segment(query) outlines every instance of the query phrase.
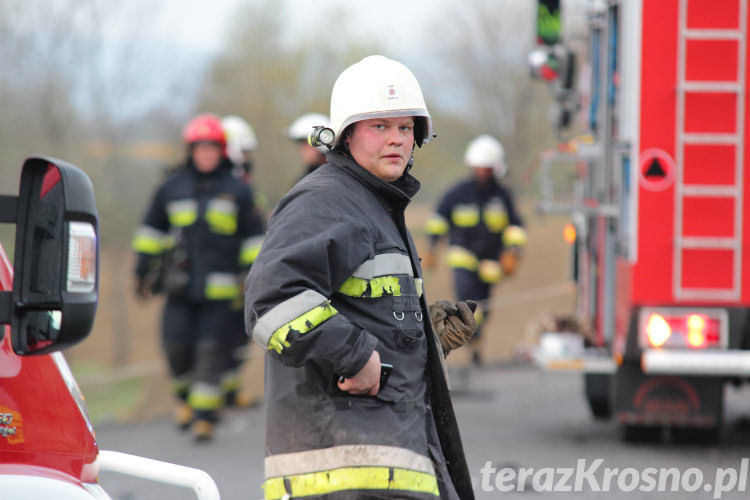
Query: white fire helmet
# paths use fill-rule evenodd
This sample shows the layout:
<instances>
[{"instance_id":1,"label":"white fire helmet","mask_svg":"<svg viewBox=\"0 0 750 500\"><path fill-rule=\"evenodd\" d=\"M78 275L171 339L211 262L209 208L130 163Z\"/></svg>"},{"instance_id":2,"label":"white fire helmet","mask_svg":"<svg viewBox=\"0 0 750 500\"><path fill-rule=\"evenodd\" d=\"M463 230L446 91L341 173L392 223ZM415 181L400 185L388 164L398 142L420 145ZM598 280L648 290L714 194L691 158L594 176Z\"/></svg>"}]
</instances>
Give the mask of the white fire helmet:
<instances>
[{"instance_id":1,"label":"white fire helmet","mask_svg":"<svg viewBox=\"0 0 750 500\"><path fill-rule=\"evenodd\" d=\"M315 126L321 126L330 128L330 121L328 117L320 113L308 113L299 117L291 124L287 130L287 134L290 139L307 142L309 134L310 134ZM318 146L315 149L322 153L328 152L328 148L325 146Z\"/></svg>"},{"instance_id":2,"label":"white fire helmet","mask_svg":"<svg viewBox=\"0 0 750 500\"><path fill-rule=\"evenodd\" d=\"M241 164L246 160L242 152L249 152L255 150L258 144L256 136L251 126L243 119L234 115L230 115L223 118L221 122L226 137L227 145L227 154L232 161L236 164Z\"/></svg>"},{"instance_id":3,"label":"white fire helmet","mask_svg":"<svg viewBox=\"0 0 750 500\"><path fill-rule=\"evenodd\" d=\"M330 114L331 118L331 127L335 134L335 145L341 141L343 132L350 124L367 119L410 116L417 117L415 125L415 141L418 146L431 139L433 131L432 121L426 106L420 86L414 74L403 64L380 55L375 55L367 57L345 69L338 77L332 89Z\"/></svg>"},{"instance_id":4,"label":"white fire helmet","mask_svg":"<svg viewBox=\"0 0 750 500\"><path fill-rule=\"evenodd\" d=\"M507 172L507 166L505 162L505 153L502 144L495 138L487 134L483 134L471 141L467 147L464 157L464 163L468 166L473 168L492 167L496 177L501 178L505 176Z\"/></svg>"}]
</instances>

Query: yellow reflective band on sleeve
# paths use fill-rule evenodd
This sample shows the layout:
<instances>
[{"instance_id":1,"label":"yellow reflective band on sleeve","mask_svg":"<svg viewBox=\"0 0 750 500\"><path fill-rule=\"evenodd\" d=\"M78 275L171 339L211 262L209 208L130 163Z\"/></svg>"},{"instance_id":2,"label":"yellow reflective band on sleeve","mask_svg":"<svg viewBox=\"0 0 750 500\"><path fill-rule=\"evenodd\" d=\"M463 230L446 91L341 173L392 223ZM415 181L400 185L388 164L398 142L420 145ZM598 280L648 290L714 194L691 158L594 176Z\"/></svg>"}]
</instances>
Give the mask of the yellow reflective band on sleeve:
<instances>
[{"instance_id":1,"label":"yellow reflective band on sleeve","mask_svg":"<svg viewBox=\"0 0 750 500\"><path fill-rule=\"evenodd\" d=\"M274 500L284 498L293 498L317 495L323 495L341 491L354 490L392 490L416 493L424 493L439 497L439 490L436 477L432 474L400 468L382 467L346 467L337 469L268 479L263 485L266 500ZM285 479L289 484L291 491L287 491L285 484Z\"/></svg>"},{"instance_id":2,"label":"yellow reflective band on sleeve","mask_svg":"<svg viewBox=\"0 0 750 500\"><path fill-rule=\"evenodd\" d=\"M254 262L258 255L260 251L261 247L260 246L244 248L243 249L240 255L240 264L244 266L250 265Z\"/></svg>"},{"instance_id":3,"label":"yellow reflective band on sleeve","mask_svg":"<svg viewBox=\"0 0 750 500\"><path fill-rule=\"evenodd\" d=\"M461 227L471 227L475 226L479 223L480 219L479 209L478 206L472 204L470 205L456 205L451 214L451 219L454 225Z\"/></svg>"},{"instance_id":4,"label":"yellow reflective band on sleeve","mask_svg":"<svg viewBox=\"0 0 750 500\"><path fill-rule=\"evenodd\" d=\"M507 246L517 246L522 247L526 245L527 239L527 234L525 230L519 226L513 225L507 227L503 233L502 240L503 238L503 244Z\"/></svg>"},{"instance_id":5,"label":"yellow reflective band on sleeve","mask_svg":"<svg viewBox=\"0 0 750 500\"><path fill-rule=\"evenodd\" d=\"M326 321L339 312L329 303L327 302L308 311L282 326L273 332L269 340L267 348L281 354L285 348L289 347L288 335L292 332L300 334L305 334Z\"/></svg>"},{"instance_id":6,"label":"yellow reflective band on sleeve","mask_svg":"<svg viewBox=\"0 0 750 500\"><path fill-rule=\"evenodd\" d=\"M132 248L137 252L149 255L157 255L167 248L168 240L172 240L165 233L151 226L143 225L137 229L132 242Z\"/></svg>"},{"instance_id":7,"label":"yellow reflective band on sleeve","mask_svg":"<svg viewBox=\"0 0 750 500\"><path fill-rule=\"evenodd\" d=\"M476 271L479 266L479 261L475 255L469 251L461 247L455 246L451 246L446 253L446 259L449 267L454 268L465 269L471 271Z\"/></svg>"},{"instance_id":8,"label":"yellow reflective band on sleeve","mask_svg":"<svg viewBox=\"0 0 750 500\"><path fill-rule=\"evenodd\" d=\"M427 221L425 225L425 232L430 235L441 236L447 234L449 230L449 224L447 220L442 216L438 214L433 214Z\"/></svg>"},{"instance_id":9,"label":"yellow reflective band on sleeve","mask_svg":"<svg viewBox=\"0 0 750 500\"><path fill-rule=\"evenodd\" d=\"M503 272L499 261L491 260L483 260L479 263L478 272L479 279L483 282L489 284L495 284L501 281L503 277Z\"/></svg>"},{"instance_id":10,"label":"yellow reflective band on sleeve","mask_svg":"<svg viewBox=\"0 0 750 500\"><path fill-rule=\"evenodd\" d=\"M378 298L384 296L401 296L401 287L398 276L380 276L370 279L366 279L351 277L345 281L338 291L341 294L353 297L370 298Z\"/></svg>"},{"instance_id":11,"label":"yellow reflective band on sleeve","mask_svg":"<svg viewBox=\"0 0 750 500\"><path fill-rule=\"evenodd\" d=\"M150 255L159 255L163 250L163 240L144 235L137 235L133 238L132 247L134 251Z\"/></svg>"},{"instance_id":12,"label":"yellow reflective band on sleeve","mask_svg":"<svg viewBox=\"0 0 750 500\"><path fill-rule=\"evenodd\" d=\"M260 251L264 237L262 236L256 236L244 240L241 249L239 259L239 264L242 266L250 266L255 260Z\"/></svg>"},{"instance_id":13,"label":"yellow reflective band on sleeve","mask_svg":"<svg viewBox=\"0 0 750 500\"><path fill-rule=\"evenodd\" d=\"M501 232L508 224L508 216L505 210L501 208L487 206L483 214L483 218L485 225L489 231L496 233Z\"/></svg>"}]
</instances>

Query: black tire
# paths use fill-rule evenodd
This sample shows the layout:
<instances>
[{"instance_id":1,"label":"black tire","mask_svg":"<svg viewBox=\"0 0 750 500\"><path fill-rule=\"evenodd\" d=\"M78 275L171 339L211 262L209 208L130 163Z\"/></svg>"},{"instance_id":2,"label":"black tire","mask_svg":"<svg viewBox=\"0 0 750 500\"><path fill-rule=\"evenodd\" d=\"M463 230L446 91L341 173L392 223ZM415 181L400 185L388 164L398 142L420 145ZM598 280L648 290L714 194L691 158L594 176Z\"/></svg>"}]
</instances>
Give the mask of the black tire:
<instances>
[{"instance_id":1,"label":"black tire","mask_svg":"<svg viewBox=\"0 0 750 500\"><path fill-rule=\"evenodd\" d=\"M592 416L596 419L609 419L612 414L611 389L612 379L610 374L596 374L586 373L584 377L585 393Z\"/></svg>"}]
</instances>

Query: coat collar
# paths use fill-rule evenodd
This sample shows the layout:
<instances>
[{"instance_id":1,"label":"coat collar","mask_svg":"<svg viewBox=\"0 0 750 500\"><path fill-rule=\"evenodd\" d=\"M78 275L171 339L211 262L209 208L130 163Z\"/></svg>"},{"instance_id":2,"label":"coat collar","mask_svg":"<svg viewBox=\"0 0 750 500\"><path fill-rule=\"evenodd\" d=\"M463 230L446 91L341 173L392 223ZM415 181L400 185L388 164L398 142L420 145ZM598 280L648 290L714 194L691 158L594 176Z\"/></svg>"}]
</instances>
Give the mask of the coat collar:
<instances>
[{"instance_id":1,"label":"coat collar","mask_svg":"<svg viewBox=\"0 0 750 500\"><path fill-rule=\"evenodd\" d=\"M407 172L394 182L386 182L376 176L358 164L352 159L345 155L337 152L331 152L327 154L327 162L336 167L340 168L355 178L369 189L384 198L389 205L403 209L408 205L412 198L419 190L421 186L420 182L414 177Z\"/></svg>"}]
</instances>

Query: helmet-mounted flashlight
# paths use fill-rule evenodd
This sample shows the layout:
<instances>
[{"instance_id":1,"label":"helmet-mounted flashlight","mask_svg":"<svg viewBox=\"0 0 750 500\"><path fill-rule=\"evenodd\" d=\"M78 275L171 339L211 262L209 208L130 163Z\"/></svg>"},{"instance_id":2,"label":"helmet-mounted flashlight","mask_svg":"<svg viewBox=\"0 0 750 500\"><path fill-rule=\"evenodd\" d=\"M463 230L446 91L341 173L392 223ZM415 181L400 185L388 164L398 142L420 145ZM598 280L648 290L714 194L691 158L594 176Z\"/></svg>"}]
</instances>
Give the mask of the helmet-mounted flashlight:
<instances>
[{"instance_id":1,"label":"helmet-mounted flashlight","mask_svg":"<svg viewBox=\"0 0 750 500\"><path fill-rule=\"evenodd\" d=\"M315 126L308 137L308 142L311 146L316 147L324 146L330 150L333 147L335 139L335 134L332 129L324 126Z\"/></svg>"}]
</instances>

